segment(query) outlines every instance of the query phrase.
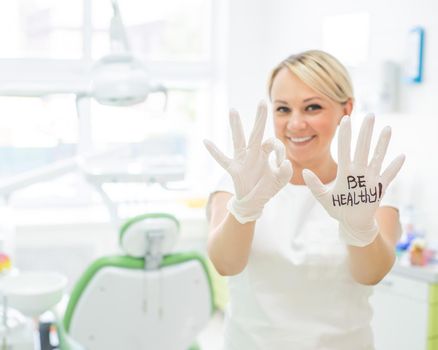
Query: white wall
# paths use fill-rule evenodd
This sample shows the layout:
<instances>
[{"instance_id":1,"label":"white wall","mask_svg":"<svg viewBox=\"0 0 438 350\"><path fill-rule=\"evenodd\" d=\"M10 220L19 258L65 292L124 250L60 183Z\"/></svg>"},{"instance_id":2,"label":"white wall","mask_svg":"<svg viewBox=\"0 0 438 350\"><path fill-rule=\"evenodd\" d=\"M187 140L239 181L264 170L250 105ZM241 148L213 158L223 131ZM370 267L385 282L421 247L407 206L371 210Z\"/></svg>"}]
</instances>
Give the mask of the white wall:
<instances>
[{"instance_id":1,"label":"white wall","mask_svg":"<svg viewBox=\"0 0 438 350\"><path fill-rule=\"evenodd\" d=\"M240 110L247 131L252 124L258 100L265 96L266 80L270 69L288 55L312 48L322 49L322 21L325 16L368 11L370 18L370 40L368 61L352 71L355 87L361 99L371 98L378 90L381 83L379 75L383 61L390 60L401 64L404 60L407 34L412 27L421 25L425 28L424 82L418 85L400 84L400 113L389 115L377 114L378 120L377 126L389 122L393 127L394 140L390 148L390 155L403 152L407 154L407 161L402 173L405 198L414 202L420 213L419 219L429 235L438 239L438 221L436 200L438 189L434 187L432 180L438 177L438 158L435 153L438 149L438 122L438 113L435 107L438 94L438 2L430 0L402 0L397 2L375 0L359 1L335 0L328 1L266 0L230 0L229 5L230 18L229 23L228 97L229 105ZM414 184L408 184L412 178Z\"/></svg>"},{"instance_id":2,"label":"white wall","mask_svg":"<svg viewBox=\"0 0 438 350\"><path fill-rule=\"evenodd\" d=\"M369 57L368 62L359 68L361 72L378 74L382 61L389 60L401 63L404 58L407 32L413 27L420 25L425 28L424 82L419 85L402 85L402 101L401 108L404 113L415 113L428 114L435 98L435 93L438 86L438 62L435 58L438 54L438 22L436 18L438 11L438 3L430 0L402 0L396 3L388 1L384 2L378 0L360 1L353 2L345 0L319 1L269 0L256 0L249 3L243 0L230 1L229 60L229 102L243 110L250 111L248 104L253 105L257 104L249 100L265 93L265 84L269 69L288 55L307 49L322 48L322 37L321 32L322 20L326 16L367 11L370 15L370 23L371 27ZM372 85L373 81L368 80L363 82Z\"/></svg>"}]
</instances>

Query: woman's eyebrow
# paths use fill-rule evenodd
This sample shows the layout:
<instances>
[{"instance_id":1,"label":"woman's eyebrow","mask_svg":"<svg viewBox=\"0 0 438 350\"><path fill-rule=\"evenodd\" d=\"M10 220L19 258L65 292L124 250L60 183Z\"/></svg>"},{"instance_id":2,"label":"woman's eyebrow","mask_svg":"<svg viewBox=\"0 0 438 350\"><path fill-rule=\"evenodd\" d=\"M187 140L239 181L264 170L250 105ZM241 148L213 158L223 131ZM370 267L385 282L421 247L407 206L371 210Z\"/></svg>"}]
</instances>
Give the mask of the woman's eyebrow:
<instances>
[{"instance_id":1,"label":"woman's eyebrow","mask_svg":"<svg viewBox=\"0 0 438 350\"><path fill-rule=\"evenodd\" d=\"M307 98L303 100L304 103L309 102L309 101L317 99L318 100L322 100L323 102L323 99L321 97L317 96L313 96L308 98ZM275 99L273 102L275 103L288 104L288 102L284 100L279 99Z\"/></svg>"},{"instance_id":2,"label":"woman's eyebrow","mask_svg":"<svg viewBox=\"0 0 438 350\"><path fill-rule=\"evenodd\" d=\"M310 97L303 100L303 102L307 102L311 100L316 99L323 100L323 99L317 96L313 97Z\"/></svg>"},{"instance_id":3,"label":"woman's eyebrow","mask_svg":"<svg viewBox=\"0 0 438 350\"><path fill-rule=\"evenodd\" d=\"M283 100L279 100L278 99L274 100L274 103L278 103L287 104L287 101Z\"/></svg>"}]
</instances>

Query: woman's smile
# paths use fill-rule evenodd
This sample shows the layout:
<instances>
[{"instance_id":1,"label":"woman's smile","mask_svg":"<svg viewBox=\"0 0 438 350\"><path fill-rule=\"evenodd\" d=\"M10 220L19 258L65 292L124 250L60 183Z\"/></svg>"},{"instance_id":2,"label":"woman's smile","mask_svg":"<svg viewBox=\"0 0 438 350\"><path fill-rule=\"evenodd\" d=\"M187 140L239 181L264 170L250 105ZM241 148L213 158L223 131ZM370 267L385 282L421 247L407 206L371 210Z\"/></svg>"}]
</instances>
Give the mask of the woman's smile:
<instances>
[{"instance_id":1,"label":"woman's smile","mask_svg":"<svg viewBox=\"0 0 438 350\"><path fill-rule=\"evenodd\" d=\"M316 135L312 135L314 136L298 137L286 137L286 138L288 141L288 143L296 147L302 147L306 146L312 142L316 137Z\"/></svg>"}]
</instances>

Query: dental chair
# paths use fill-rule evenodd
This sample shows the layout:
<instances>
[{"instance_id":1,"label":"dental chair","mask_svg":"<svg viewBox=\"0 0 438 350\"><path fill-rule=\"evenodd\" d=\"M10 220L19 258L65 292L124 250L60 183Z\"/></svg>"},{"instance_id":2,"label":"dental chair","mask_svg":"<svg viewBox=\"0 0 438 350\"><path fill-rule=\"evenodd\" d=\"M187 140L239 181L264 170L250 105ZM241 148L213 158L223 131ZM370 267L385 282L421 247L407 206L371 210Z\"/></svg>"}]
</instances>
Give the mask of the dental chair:
<instances>
[{"instance_id":1,"label":"dental chair","mask_svg":"<svg viewBox=\"0 0 438 350\"><path fill-rule=\"evenodd\" d=\"M132 218L123 225L120 231L119 243L126 255L103 257L91 264L77 283L73 290L63 318L63 330L66 337L60 336L61 345L60 349L70 349L61 339L69 338L80 344L83 348L91 350L119 350L123 349L136 350L148 349L155 350L191 350L200 349L196 343L196 338L209 321L214 310L214 300L211 282L206 263L200 254L187 252L179 253L170 253L179 233L179 222L172 215L161 213L143 215Z\"/></svg>"}]
</instances>

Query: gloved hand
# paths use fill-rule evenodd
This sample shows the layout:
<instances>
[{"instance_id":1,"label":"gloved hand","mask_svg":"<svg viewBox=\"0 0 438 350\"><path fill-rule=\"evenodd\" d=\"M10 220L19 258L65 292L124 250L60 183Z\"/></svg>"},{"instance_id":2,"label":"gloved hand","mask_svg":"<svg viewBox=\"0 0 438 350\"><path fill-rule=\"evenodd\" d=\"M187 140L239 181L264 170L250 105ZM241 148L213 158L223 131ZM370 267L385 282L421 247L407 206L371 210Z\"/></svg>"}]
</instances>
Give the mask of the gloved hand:
<instances>
[{"instance_id":1,"label":"gloved hand","mask_svg":"<svg viewBox=\"0 0 438 350\"><path fill-rule=\"evenodd\" d=\"M338 143L338 167L336 180L332 189L322 184L318 177L308 169L303 169L303 177L306 184L315 196L331 216L339 221L339 230L341 238L349 245L363 247L373 242L379 232L375 219L375 214L381 200L388 186L398 173L405 159L404 155L398 155L380 175L382 164L391 136L391 130L389 126L385 127L381 133L371 161L368 165L368 158L375 117L369 114L364 120L358 138L354 160L350 159L351 129L350 117L344 116L340 124Z\"/></svg>"},{"instance_id":2,"label":"gloved hand","mask_svg":"<svg viewBox=\"0 0 438 350\"><path fill-rule=\"evenodd\" d=\"M234 148L234 158L226 157L211 141L204 140L205 147L213 157L231 176L234 184L235 194L227 204L227 209L242 224L259 218L266 203L283 187L287 184L292 176L292 168L289 160L285 160L285 151L284 146L280 140L273 138L262 142L267 116L267 106L263 100L259 105L253 130L247 146L239 115L235 110L230 111L230 123ZM275 164L270 164L269 155L274 150L276 160Z\"/></svg>"}]
</instances>

